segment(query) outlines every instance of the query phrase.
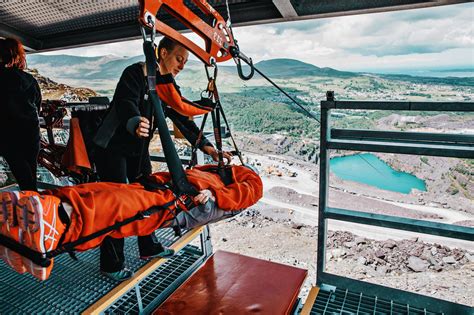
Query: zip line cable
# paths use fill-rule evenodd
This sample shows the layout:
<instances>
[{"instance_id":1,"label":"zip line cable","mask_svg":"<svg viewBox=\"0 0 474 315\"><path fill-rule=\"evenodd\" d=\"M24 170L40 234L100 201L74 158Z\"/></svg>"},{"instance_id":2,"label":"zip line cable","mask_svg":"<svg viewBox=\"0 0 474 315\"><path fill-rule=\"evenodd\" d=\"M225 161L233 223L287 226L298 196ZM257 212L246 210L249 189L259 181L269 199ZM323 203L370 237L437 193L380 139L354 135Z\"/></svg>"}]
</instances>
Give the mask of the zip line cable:
<instances>
[{"instance_id":1,"label":"zip line cable","mask_svg":"<svg viewBox=\"0 0 474 315\"><path fill-rule=\"evenodd\" d=\"M356 155L358 156L364 161L377 172L383 177L386 178L385 174L384 174L380 171L374 166L364 157L360 154Z\"/></svg>"},{"instance_id":2,"label":"zip line cable","mask_svg":"<svg viewBox=\"0 0 474 315\"><path fill-rule=\"evenodd\" d=\"M295 104L299 107L305 112L306 112L308 116L309 116L315 120L320 124L320 120L317 118L309 111L303 106L300 104L292 97L285 91L281 88L269 78L253 65L248 65L252 67L253 67L255 71L261 75L263 77L275 87L282 93L286 96Z\"/></svg>"},{"instance_id":3,"label":"zip line cable","mask_svg":"<svg viewBox=\"0 0 474 315\"><path fill-rule=\"evenodd\" d=\"M245 62L253 69L269 82L282 93L301 109L310 117L317 121L320 125L320 120L309 111L292 97L269 78L258 69L250 62L249 62L248 58L238 58ZM226 0L227 18L228 18L227 23L233 35L233 31L231 25L231 18L229 5L228 0ZM248 78L249 79L253 76L253 72ZM240 66L240 62L239 65L237 66ZM243 79L242 75L241 78Z\"/></svg>"}]
</instances>

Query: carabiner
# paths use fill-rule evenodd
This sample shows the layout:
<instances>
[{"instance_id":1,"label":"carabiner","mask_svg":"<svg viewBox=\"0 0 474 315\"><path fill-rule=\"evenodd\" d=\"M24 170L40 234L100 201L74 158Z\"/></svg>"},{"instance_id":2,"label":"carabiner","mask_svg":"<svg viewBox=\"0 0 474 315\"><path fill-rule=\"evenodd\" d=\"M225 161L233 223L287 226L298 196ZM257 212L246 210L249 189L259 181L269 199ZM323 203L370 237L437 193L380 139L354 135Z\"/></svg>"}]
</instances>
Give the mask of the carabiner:
<instances>
[{"instance_id":1,"label":"carabiner","mask_svg":"<svg viewBox=\"0 0 474 315\"><path fill-rule=\"evenodd\" d=\"M248 57L240 51L238 46L237 45L230 48L230 51L236 64L239 77L243 80L249 80L253 77L254 73L254 68L252 59ZM250 72L247 76L243 74L241 60L242 60L250 66Z\"/></svg>"}]
</instances>

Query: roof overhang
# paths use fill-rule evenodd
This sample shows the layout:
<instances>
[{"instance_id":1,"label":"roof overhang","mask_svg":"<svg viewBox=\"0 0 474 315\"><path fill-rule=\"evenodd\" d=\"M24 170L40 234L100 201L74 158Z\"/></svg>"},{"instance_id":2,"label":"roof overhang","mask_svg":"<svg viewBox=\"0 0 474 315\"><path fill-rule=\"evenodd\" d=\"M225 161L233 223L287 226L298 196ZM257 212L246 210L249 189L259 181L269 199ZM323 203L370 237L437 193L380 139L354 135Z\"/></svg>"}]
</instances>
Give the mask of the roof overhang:
<instances>
[{"instance_id":1,"label":"roof overhang","mask_svg":"<svg viewBox=\"0 0 474 315\"><path fill-rule=\"evenodd\" d=\"M140 38L141 35L137 18L139 9L137 0L120 0L108 1L86 0L52 0L10 1L0 1L0 37L14 37L20 39L29 51L38 52ZM233 26L250 25L350 15L411 9L469 2L469 0L357 0L228 0ZM207 1L226 19L227 11L225 1L218 0ZM167 14L158 15L158 18L182 31L183 26L177 23Z\"/></svg>"}]
</instances>

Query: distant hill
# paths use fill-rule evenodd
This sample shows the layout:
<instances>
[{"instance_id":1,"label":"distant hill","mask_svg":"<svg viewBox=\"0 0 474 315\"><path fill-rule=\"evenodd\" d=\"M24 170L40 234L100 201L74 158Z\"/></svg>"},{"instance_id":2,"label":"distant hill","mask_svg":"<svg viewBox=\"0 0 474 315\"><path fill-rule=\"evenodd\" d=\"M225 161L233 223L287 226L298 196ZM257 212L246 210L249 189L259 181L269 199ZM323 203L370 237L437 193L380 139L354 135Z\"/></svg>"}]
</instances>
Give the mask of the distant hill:
<instances>
[{"instance_id":1,"label":"distant hill","mask_svg":"<svg viewBox=\"0 0 474 315\"><path fill-rule=\"evenodd\" d=\"M428 77L416 76L401 74L378 74L379 77L384 78L390 80L394 80L408 82L423 84L438 84L460 86L467 86L474 87L474 77Z\"/></svg>"},{"instance_id":2,"label":"distant hill","mask_svg":"<svg viewBox=\"0 0 474 315\"><path fill-rule=\"evenodd\" d=\"M60 67L65 66L74 66L81 65L87 62L94 62L103 59L107 56L87 57L76 56L68 55L43 55L33 54L27 56L28 65L31 69L34 65L43 64L53 64Z\"/></svg>"},{"instance_id":3,"label":"distant hill","mask_svg":"<svg viewBox=\"0 0 474 315\"><path fill-rule=\"evenodd\" d=\"M124 69L129 65L144 60L143 56L124 57L110 56L84 57L65 55L28 55L28 67L37 70L53 80L74 86L80 86L92 88L102 94L111 95ZM402 74L383 74L361 73L342 71L326 67L318 67L314 65L296 60L280 58L258 62L255 66L270 78L277 79L283 79L313 77L332 79L347 79L367 77L380 78L392 81L400 81L427 84L443 84L459 86L474 86L474 77L469 78L447 77L443 78L414 76ZM177 81L185 82L191 86L206 79L202 63L191 59ZM235 66L224 66L220 65L219 70L220 82L225 82L224 88L235 86L242 81L238 78ZM248 74L250 69L244 67L244 73ZM256 73L256 78L260 77ZM250 85L253 81L248 81Z\"/></svg>"},{"instance_id":4,"label":"distant hill","mask_svg":"<svg viewBox=\"0 0 474 315\"><path fill-rule=\"evenodd\" d=\"M256 68L257 68L265 74L271 77L292 77L313 76L342 77L346 78L358 76L357 73L341 71L326 67L322 68L306 63L297 60L291 59L272 59L270 60L262 61L255 64Z\"/></svg>"},{"instance_id":5,"label":"distant hill","mask_svg":"<svg viewBox=\"0 0 474 315\"><path fill-rule=\"evenodd\" d=\"M88 79L95 80L99 79L103 80L112 79L118 80L123 70L129 65L144 60L144 56L124 57L105 56L93 57L84 57L64 55L30 55L28 58L28 64L30 68L37 68L41 73L46 73L57 80L62 76L72 79ZM288 77L316 76L343 77L347 78L357 76L357 73L340 71L330 68L322 68L296 60L290 59L273 59L259 62L255 66L268 76L277 78ZM202 69L202 65L199 61L190 60L187 65L187 68L198 70ZM237 74L235 66L220 66L219 69L228 74Z\"/></svg>"},{"instance_id":6,"label":"distant hill","mask_svg":"<svg viewBox=\"0 0 474 315\"><path fill-rule=\"evenodd\" d=\"M91 57L87 57L64 55L32 55L27 57L28 64L29 68L37 68L41 73L45 73L57 80L64 78L75 79L118 79L123 71L127 66L136 62L145 60L143 56L127 57L105 56Z\"/></svg>"}]
</instances>

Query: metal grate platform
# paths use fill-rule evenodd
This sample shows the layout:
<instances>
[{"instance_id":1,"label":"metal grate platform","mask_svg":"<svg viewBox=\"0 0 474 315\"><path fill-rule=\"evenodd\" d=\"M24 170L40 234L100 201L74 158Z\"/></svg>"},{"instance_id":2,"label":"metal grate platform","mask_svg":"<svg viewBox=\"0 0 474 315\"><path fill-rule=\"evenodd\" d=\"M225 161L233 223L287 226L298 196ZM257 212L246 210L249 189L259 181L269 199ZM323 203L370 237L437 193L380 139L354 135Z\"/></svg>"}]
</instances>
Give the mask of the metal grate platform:
<instances>
[{"instance_id":1,"label":"metal grate platform","mask_svg":"<svg viewBox=\"0 0 474 315\"><path fill-rule=\"evenodd\" d=\"M321 288L318 294L310 313L312 315L322 315L339 314L344 315L355 314L366 315L370 314L385 315L416 315L420 314L429 315L443 314L423 309L418 308L408 305L410 304L403 304L390 300L382 299L375 296L368 296L361 293L352 292L346 289L342 289L338 288L334 291L329 289Z\"/></svg>"},{"instance_id":2,"label":"metal grate platform","mask_svg":"<svg viewBox=\"0 0 474 315\"><path fill-rule=\"evenodd\" d=\"M203 255L194 247L189 245L179 252L175 258L166 262L144 280L138 284L138 289L130 291L106 310L104 314L136 314L151 311L158 305L162 303L187 277L190 273L196 269L202 262Z\"/></svg>"},{"instance_id":3,"label":"metal grate platform","mask_svg":"<svg viewBox=\"0 0 474 315\"><path fill-rule=\"evenodd\" d=\"M27 274L20 275L0 260L0 314L75 313L82 312L119 284L111 280L99 273L99 249L94 249L77 255L79 261L74 261L66 254L55 258L52 274L48 280L42 282ZM156 303L155 299L176 281L192 267L204 254L198 248L188 245L175 256L158 268L150 277L146 277L139 285L144 307L152 303ZM148 262L139 259L137 243L134 237L126 239L125 246L126 263L129 268L136 271ZM178 239L170 229L157 230L157 237L164 245L169 246ZM133 291L134 295L136 290L132 290L116 303L113 307L123 309L132 302L126 296ZM135 313L132 306L129 313Z\"/></svg>"}]
</instances>

